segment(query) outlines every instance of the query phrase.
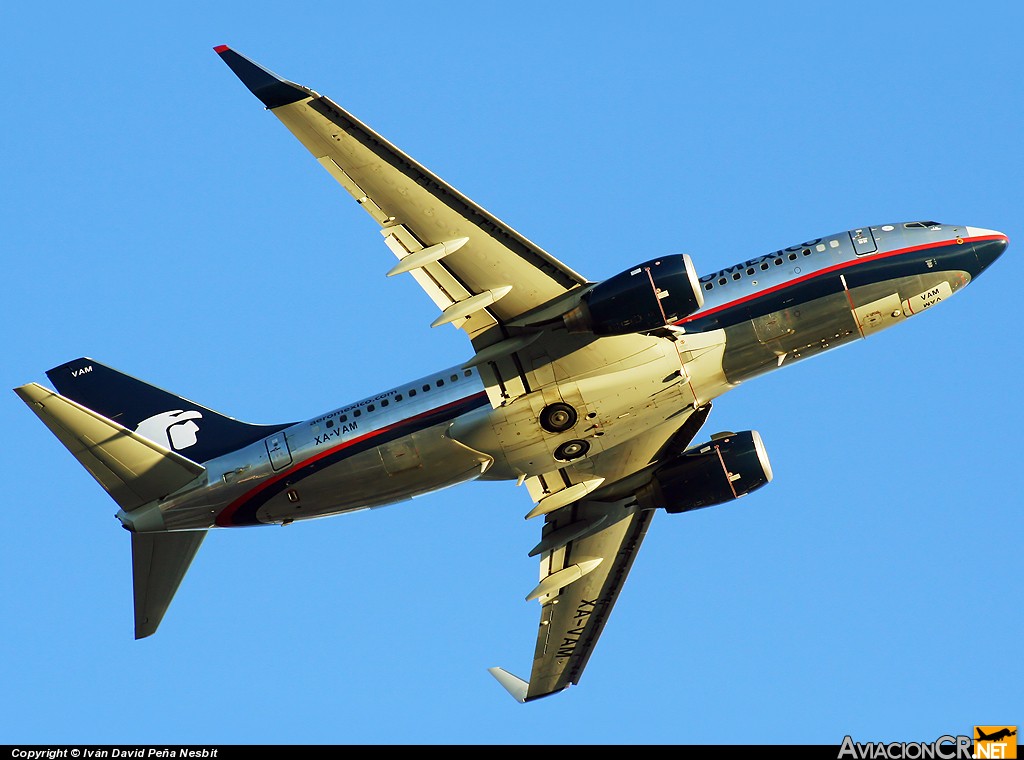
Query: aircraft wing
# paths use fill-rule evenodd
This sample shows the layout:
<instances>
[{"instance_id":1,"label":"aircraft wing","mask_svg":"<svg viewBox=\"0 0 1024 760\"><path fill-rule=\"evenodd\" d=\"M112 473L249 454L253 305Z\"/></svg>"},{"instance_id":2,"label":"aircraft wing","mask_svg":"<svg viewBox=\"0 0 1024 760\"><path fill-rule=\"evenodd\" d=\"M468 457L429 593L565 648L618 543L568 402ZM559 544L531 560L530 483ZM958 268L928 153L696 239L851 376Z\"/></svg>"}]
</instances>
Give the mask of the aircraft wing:
<instances>
[{"instance_id":1,"label":"aircraft wing","mask_svg":"<svg viewBox=\"0 0 1024 760\"><path fill-rule=\"evenodd\" d=\"M527 596L528 601L536 599L542 605L531 674L528 683L499 667L489 670L518 701L525 702L553 694L578 683L615 604L653 518L654 510L646 507L638 496L648 481L642 472L658 462L665 451L686 449L710 413L709 404L670 424L661 425L623 445L624 450L610 449L594 458L594 472L608 484L591 496L546 514L541 541L529 554L540 555L540 582Z\"/></svg>"},{"instance_id":2,"label":"aircraft wing","mask_svg":"<svg viewBox=\"0 0 1024 760\"><path fill-rule=\"evenodd\" d=\"M248 88L280 119L326 170L379 224L386 243L400 261L388 274L410 273L442 311L434 325L449 323L464 329L472 338L583 286L586 280L450 186L328 98L302 86L286 81L226 46L218 46L216 52ZM484 343L495 343L502 337L493 333Z\"/></svg>"},{"instance_id":3,"label":"aircraft wing","mask_svg":"<svg viewBox=\"0 0 1024 760\"><path fill-rule=\"evenodd\" d=\"M614 366L627 373L630 368L675 349L659 338L637 334L598 338L593 335L568 335L566 329L546 329L576 305L591 283L470 200L329 99L301 85L287 81L226 46L218 46L216 52L255 96L292 132L326 170L377 222L386 243L399 260L388 274L409 273L442 311L432 326L449 323L466 331L477 354L464 366L477 366L493 407L506 405L552 385L558 376L581 378L606 374ZM561 392L573 392L564 383Z\"/></svg>"},{"instance_id":4,"label":"aircraft wing","mask_svg":"<svg viewBox=\"0 0 1024 760\"><path fill-rule=\"evenodd\" d=\"M512 449L520 445L516 425L534 426L545 408L558 403L583 411L586 399L606 396L618 387L628 387L639 408L664 406L664 422L647 431L639 427L627 442L604 449L599 434L588 438L590 457L523 479L536 504L529 517L545 515L542 539L531 555L541 557L541 582L527 597L540 601L542 614L529 684L500 669L491 670L516 698L525 701L554 693L578 681L604 627L650 523L652 513L637 498L664 449L688 444L711 408L694 391L682 366L689 361L714 361L721 339L710 336L708 345L680 347L666 338L639 334L604 336L568 332L560 322L592 284L447 184L328 98L280 77L224 45L214 49L251 92L272 112L379 225L386 244L399 260L388 275L410 273L442 312L432 325L452 324L468 334L477 353L465 366L477 366L493 407L507 407L509 439L499 443ZM634 371L653 362L665 366L665 375ZM549 435L543 444L553 448L561 440Z\"/></svg>"}]
</instances>

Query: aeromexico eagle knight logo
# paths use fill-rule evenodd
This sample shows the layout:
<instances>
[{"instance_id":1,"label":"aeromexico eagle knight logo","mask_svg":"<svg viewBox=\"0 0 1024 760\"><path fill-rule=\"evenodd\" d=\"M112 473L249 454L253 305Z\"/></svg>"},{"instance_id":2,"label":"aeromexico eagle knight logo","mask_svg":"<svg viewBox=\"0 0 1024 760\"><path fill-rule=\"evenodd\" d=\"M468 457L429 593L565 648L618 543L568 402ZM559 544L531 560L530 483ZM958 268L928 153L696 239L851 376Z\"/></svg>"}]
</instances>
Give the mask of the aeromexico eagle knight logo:
<instances>
[{"instance_id":1,"label":"aeromexico eagle knight logo","mask_svg":"<svg viewBox=\"0 0 1024 760\"><path fill-rule=\"evenodd\" d=\"M170 450L179 451L195 445L198 441L199 425L194 421L202 418L202 414L197 411L172 410L154 415L140 422L134 431L140 435Z\"/></svg>"}]
</instances>

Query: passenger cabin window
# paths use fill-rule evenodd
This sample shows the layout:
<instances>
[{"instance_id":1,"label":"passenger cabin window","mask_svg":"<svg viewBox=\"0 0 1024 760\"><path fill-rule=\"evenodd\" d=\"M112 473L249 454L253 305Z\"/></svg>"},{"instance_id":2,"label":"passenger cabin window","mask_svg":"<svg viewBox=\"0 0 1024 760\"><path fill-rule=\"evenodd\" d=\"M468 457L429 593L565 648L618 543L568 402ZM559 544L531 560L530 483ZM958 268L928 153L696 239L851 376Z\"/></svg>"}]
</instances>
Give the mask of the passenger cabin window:
<instances>
[{"instance_id":1,"label":"passenger cabin window","mask_svg":"<svg viewBox=\"0 0 1024 760\"><path fill-rule=\"evenodd\" d=\"M341 424L347 421L347 414L343 414L339 416L338 420Z\"/></svg>"},{"instance_id":2,"label":"passenger cabin window","mask_svg":"<svg viewBox=\"0 0 1024 760\"><path fill-rule=\"evenodd\" d=\"M371 404L369 406L368 404L367 410L368 412L372 412L375 411L375 405Z\"/></svg>"},{"instance_id":3,"label":"passenger cabin window","mask_svg":"<svg viewBox=\"0 0 1024 760\"><path fill-rule=\"evenodd\" d=\"M389 405L389 401L387 399L383 399L380 403L381 407L386 407Z\"/></svg>"},{"instance_id":4,"label":"passenger cabin window","mask_svg":"<svg viewBox=\"0 0 1024 760\"><path fill-rule=\"evenodd\" d=\"M359 409L357 409L353 411L353 417L357 417L361 416L361 410Z\"/></svg>"}]
</instances>

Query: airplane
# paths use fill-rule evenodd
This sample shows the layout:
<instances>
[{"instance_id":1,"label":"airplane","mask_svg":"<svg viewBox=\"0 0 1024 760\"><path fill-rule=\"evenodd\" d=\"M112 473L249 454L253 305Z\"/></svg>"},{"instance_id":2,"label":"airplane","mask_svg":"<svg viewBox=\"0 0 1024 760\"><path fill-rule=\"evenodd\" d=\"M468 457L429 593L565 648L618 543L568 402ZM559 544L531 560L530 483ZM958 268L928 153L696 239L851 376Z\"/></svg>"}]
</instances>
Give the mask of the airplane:
<instances>
[{"instance_id":1,"label":"airplane","mask_svg":"<svg viewBox=\"0 0 1024 760\"><path fill-rule=\"evenodd\" d=\"M977 741L991 741L996 742L1016 735L1016 730L1011 730L1007 727L1004 727L994 732L990 735L982 731L980 727L976 727Z\"/></svg>"},{"instance_id":2,"label":"airplane","mask_svg":"<svg viewBox=\"0 0 1024 760\"><path fill-rule=\"evenodd\" d=\"M578 685L657 510L677 514L736 501L767 485L774 476L764 443L755 430L698 436L718 398L745 382L900 324L961 292L1005 252L1009 238L996 230L926 220L862 226L780 248L700 277L689 254L657 255L599 282L579 274L449 185L327 97L278 76L224 44L213 49L241 81L371 217L396 261L386 275L412 277L438 308L432 327L451 325L468 336L473 353L465 362L297 422L258 426L234 419L85 356L45 372L54 389L30 382L14 390L117 503L120 523L131 535L136 639L154 634L209 529L284 524L406 501L414 496L474 480L514 482L529 494L525 517L538 522L538 542L526 551L540 563L539 582L523 596L540 604L532 668L526 680L496 666L489 671L518 702L531 702Z\"/></svg>"}]
</instances>

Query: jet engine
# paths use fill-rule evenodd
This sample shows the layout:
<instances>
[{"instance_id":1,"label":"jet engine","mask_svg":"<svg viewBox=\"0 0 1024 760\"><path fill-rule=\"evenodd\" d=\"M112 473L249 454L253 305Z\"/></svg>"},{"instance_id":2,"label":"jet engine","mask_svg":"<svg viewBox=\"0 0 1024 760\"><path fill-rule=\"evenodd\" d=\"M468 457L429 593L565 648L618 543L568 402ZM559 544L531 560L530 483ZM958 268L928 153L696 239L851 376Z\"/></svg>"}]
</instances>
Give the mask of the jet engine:
<instances>
[{"instance_id":1,"label":"jet engine","mask_svg":"<svg viewBox=\"0 0 1024 760\"><path fill-rule=\"evenodd\" d=\"M586 332L598 335L621 335L656 330L694 313L703 305L703 291L691 259L687 254L677 254L649 261L597 284L585 294L579 304L562 317L569 332Z\"/></svg>"},{"instance_id":2,"label":"jet engine","mask_svg":"<svg viewBox=\"0 0 1024 760\"><path fill-rule=\"evenodd\" d=\"M689 449L656 470L650 485L650 499L654 506L663 508L670 513L679 513L716 505L737 499L767 484L773 477L771 466L760 436L755 430L745 432L720 434L707 443Z\"/></svg>"}]
</instances>

